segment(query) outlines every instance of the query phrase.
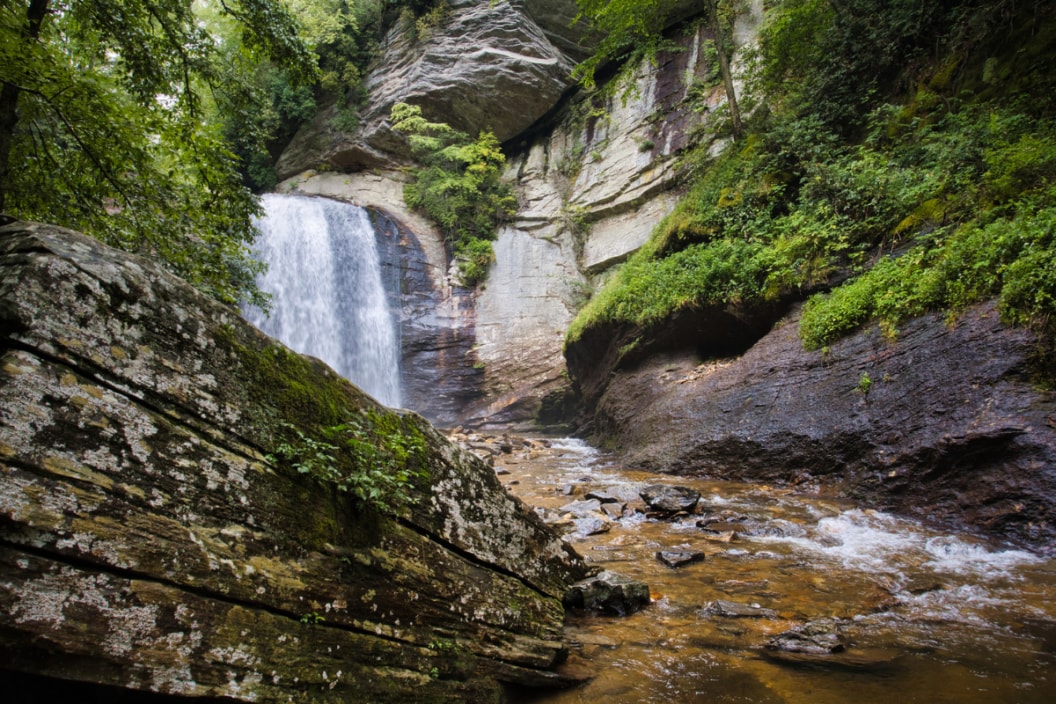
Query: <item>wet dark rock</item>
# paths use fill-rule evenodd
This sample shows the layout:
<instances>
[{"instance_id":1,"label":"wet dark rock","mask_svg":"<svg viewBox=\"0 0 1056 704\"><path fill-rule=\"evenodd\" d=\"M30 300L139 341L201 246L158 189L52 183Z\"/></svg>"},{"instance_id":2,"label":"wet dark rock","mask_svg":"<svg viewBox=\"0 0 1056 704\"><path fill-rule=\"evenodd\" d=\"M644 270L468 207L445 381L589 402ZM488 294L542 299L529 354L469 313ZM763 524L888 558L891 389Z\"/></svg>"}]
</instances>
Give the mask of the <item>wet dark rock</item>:
<instances>
[{"instance_id":1,"label":"wet dark rock","mask_svg":"<svg viewBox=\"0 0 1056 704\"><path fill-rule=\"evenodd\" d=\"M603 501L610 499L624 503L628 503L634 501L640 501L640 489L636 484L622 484L613 485L589 493L598 495L593 497Z\"/></svg>"},{"instance_id":2,"label":"wet dark rock","mask_svg":"<svg viewBox=\"0 0 1056 704\"><path fill-rule=\"evenodd\" d=\"M703 610L706 615L727 618L761 618L772 619L777 618L776 612L770 609L764 608L756 604L746 604L724 600L715 600L707 605Z\"/></svg>"},{"instance_id":3,"label":"wet dark rock","mask_svg":"<svg viewBox=\"0 0 1056 704\"><path fill-rule=\"evenodd\" d=\"M663 550L656 553L656 557L660 562L669 567L674 568L705 560L705 553L700 551L680 550Z\"/></svg>"},{"instance_id":4,"label":"wet dark rock","mask_svg":"<svg viewBox=\"0 0 1056 704\"><path fill-rule=\"evenodd\" d=\"M737 522L732 523L723 521L699 521L695 524L705 532L713 534L733 533L735 534L744 532L745 525Z\"/></svg>"},{"instance_id":5,"label":"wet dark rock","mask_svg":"<svg viewBox=\"0 0 1056 704\"><path fill-rule=\"evenodd\" d=\"M589 611L597 611L620 615L626 615L639 611L650 603L649 588L645 583L608 571L603 571L595 576L573 584L564 596L564 605L568 608Z\"/></svg>"},{"instance_id":6,"label":"wet dark rock","mask_svg":"<svg viewBox=\"0 0 1056 704\"><path fill-rule=\"evenodd\" d=\"M400 311L399 321L401 385L406 406L414 409L434 423L450 426L458 423L462 409L481 394L482 372L463 360L473 358L476 341L472 296L469 292L455 289L447 297L437 288L433 268L418 236L406 226L380 211L374 210L372 216L382 269L382 280L388 296L391 309ZM461 434L464 428L458 427L453 434Z\"/></svg>"},{"instance_id":7,"label":"wet dark rock","mask_svg":"<svg viewBox=\"0 0 1056 704\"><path fill-rule=\"evenodd\" d=\"M905 653L894 649L875 648L877 649L858 649L829 653L802 652L764 649L763 656L768 660L785 665L840 670L861 673L889 674Z\"/></svg>"},{"instance_id":8,"label":"wet dark rock","mask_svg":"<svg viewBox=\"0 0 1056 704\"><path fill-rule=\"evenodd\" d=\"M779 651L789 653L801 653L813 655L826 655L843 651L845 647L844 639L840 633L838 621L829 619L810 622L796 629L790 630L770 638L766 644L766 649L770 651Z\"/></svg>"},{"instance_id":9,"label":"wet dark rock","mask_svg":"<svg viewBox=\"0 0 1056 704\"><path fill-rule=\"evenodd\" d=\"M595 440L621 451L623 466L659 472L824 489L872 506L960 529L966 528L1051 553L1056 552L1056 429L1046 420L1056 416L1056 395L1036 386L1036 351L1046 343L1029 330L1004 326L993 303L966 310L951 326L941 315L927 315L900 326L898 339L890 342L873 327L833 344L824 352L805 350L798 335L798 311L738 349L723 364L701 364L701 354L721 354L721 327L701 326L696 333L667 338L671 344L621 367L607 351L627 342L611 335L588 336L580 349L570 348L566 358L591 414L586 418ZM865 373L873 380L868 395L855 390Z\"/></svg>"},{"instance_id":10,"label":"wet dark rock","mask_svg":"<svg viewBox=\"0 0 1056 704\"><path fill-rule=\"evenodd\" d=\"M586 499L595 499L599 501L603 504L620 502L620 497L607 490L593 490L586 494Z\"/></svg>"},{"instance_id":11,"label":"wet dark rock","mask_svg":"<svg viewBox=\"0 0 1056 704\"><path fill-rule=\"evenodd\" d=\"M940 590L945 588L943 584L935 581L927 576L917 575L919 576L912 577L909 581L903 588L908 593L914 595L919 595Z\"/></svg>"},{"instance_id":12,"label":"wet dark rock","mask_svg":"<svg viewBox=\"0 0 1056 704\"><path fill-rule=\"evenodd\" d=\"M681 512L693 512L700 498L700 493L695 490L685 487L657 484L643 488L639 493L641 497L652 510L663 513L670 514Z\"/></svg>"}]
</instances>

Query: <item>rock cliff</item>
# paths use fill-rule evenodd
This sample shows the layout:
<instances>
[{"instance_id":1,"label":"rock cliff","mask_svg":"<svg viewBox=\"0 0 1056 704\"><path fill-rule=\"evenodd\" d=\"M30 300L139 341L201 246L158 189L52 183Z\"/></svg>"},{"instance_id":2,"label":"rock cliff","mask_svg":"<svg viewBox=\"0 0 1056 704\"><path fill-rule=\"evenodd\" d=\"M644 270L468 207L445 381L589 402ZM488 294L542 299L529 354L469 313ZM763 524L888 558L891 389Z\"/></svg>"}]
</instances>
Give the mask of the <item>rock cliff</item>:
<instances>
[{"instance_id":1,"label":"rock cliff","mask_svg":"<svg viewBox=\"0 0 1056 704\"><path fill-rule=\"evenodd\" d=\"M380 210L417 235L427 256L432 291L404 311L405 320L419 321L408 337L416 360L441 364L441 378L461 378L468 386L447 395L464 403L439 409L417 405L430 417L447 424L568 426L574 412L561 349L563 335L579 307L607 272L645 242L654 225L675 205L678 179L676 156L693 141L714 139L711 117L726 99L705 48L706 29L678 36L680 47L629 71L628 91L604 96L575 95L568 74L574 60L584 56L582 31L564 22L577 14L572 0L530 0L508 3L455 3L446 24L424 40L413 41L405 29L395 28L387 41L387 55L370 76L372 91L363 126L353 135L337 135L328 129L325 115L304 129L280 162L280 171L289 176L279 190L329 196ZM388 129L384 119L397 99L421 104L431 120L445 121L472 132L489 126L507 142L509 179L516 184L520 207L513 220L500 230L495 246L496 260L485 284L474 292L459 289L449 277L442 245L434 229L406 210L401 197L403 175L393 167L401 162L405 147ZM739 21L738 43L751 43L762 8L753 2L754 10ZM409 397L429 397L434 381L408 379ZM462 51L478 35L482 47L517 47L517 51ZM460 96L472 93L478 103L463 107ZM505 75L517 75L516 85L502 83ZM320 165L340 173L305 170Z\"/></svg>"},{"instance_id":2,"label":"rock cliff","mask_svg":"<svg viewBox=\"0 0 1056 704\"><path fill-rule=\"evenodd\" d=\"M571 85L572 60L551 39L567 49L576 46L576 31L558 25L560 18L574 12L574 3L557 1L546 3L526 2L478 2L474 0L453 0L436 25L421 36L413 23L398 22L386 36L381 54L365 82L369 100L360 113L359 125L353 133L342 133L330 127L334 115L333 108L321 110L311 125L300 131L276 165L281 179L325 163L330 168L346 171L388 166L406 161L407 151L403 138L392 132L387 120L393 103L404 102L427 107L427 117L475 135L479 130L491 130L501 142L514 138L543 116ZM545 30L532 19L533 15L542 18Z\"/></svg>"},{"instance_id":3,"label":"rock cliff","mask_svg":"<svg viewBox=\"0 0 1056 704\"><path fill-rule=\"evenodd\" d=\"M657 329L641 335L654 346L649 356L619 360L610 349L629 334L619 335L595 350L570 349L569 362L573 377L590 380L589 419L596 441L620 451L629 466L667 473L775 483L838 492L874 507L894 510L932 522L965 528L1051 552L1056 538L1056 398L1035 384L1035 356L1041 344L1030 331L1003 326L993 304L966 311L951 325L935 314L907 323L895 341L885 340L876 329L855 335L821 352L804 350L797 332L796 311L754 337L713 310L710 323L682 327L680 336ZM741 331L742 349L727 357L716 356L715 332L727 328Z\"/></svg>"},{"instance_id":4,"label":"rock cliff","mask_svg":"<svg viewBox=\"0 0 1056 704\"><path fill-rule=\"evenodd\" d=\"M242 701L494 701L501 696L501 681L541 686L562 681L552 670L563 656L561 600L567 585L589 573L582 562L524 505L507 495L488 466L446 440L418 415L385 410L315 360L296 355L243 322L237 311L218 305L144 259L116 252L72 232L17 222L0 229L0 503L0 666L4 671L132 690ZM427 447L409 504L378 512L281 459L280 438L352 420L371 433L420 438ZM332 461L342 466L354 460L338 452Z\"/></svg>"}]
</instances>

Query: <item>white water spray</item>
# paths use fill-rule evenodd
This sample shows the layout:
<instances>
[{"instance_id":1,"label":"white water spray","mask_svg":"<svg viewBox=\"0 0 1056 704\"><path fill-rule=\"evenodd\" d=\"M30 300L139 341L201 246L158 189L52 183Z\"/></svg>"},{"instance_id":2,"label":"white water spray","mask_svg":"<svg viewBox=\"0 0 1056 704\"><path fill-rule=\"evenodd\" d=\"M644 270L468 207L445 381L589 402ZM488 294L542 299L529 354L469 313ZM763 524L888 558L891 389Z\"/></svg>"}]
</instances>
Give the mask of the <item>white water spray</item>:
<instances>
[{"instance_id":1,"label":"white water spray","mask_svg":"<svg viewBox=\"0 0 1056 704\"><path fill-rule=\"evenodd\" d=\"M295 350L319 358L382 403L392 407L400 404L398 341L382 280L374 232L365 210L355 206L317 198L270 194L263 196L265 215L258 223L261 234L255 245L257 256L268 265L268 270L257 282L261 290L272 294L272 311L269 318L256 308L244 311L248 321Z\"/></svg>"}]
</instances>

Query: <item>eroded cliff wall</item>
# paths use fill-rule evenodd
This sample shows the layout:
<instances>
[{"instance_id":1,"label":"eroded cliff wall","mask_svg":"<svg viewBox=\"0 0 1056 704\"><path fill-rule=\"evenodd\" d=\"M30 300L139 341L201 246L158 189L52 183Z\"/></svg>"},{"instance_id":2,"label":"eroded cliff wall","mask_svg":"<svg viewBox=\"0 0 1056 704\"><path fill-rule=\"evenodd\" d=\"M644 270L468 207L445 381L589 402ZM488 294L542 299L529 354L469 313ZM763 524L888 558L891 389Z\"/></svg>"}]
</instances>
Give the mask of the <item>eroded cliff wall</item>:
<instances>
[{"instance_id":1,"label":"eroded cliff wall","mask_svg":"<svg viewBox=\"0 0 1056 704\"><path fill-rule=\"evenodd\" d=\"M577 14L572 0L453 4L450 16L428 38L414 39L406 27L396 26L387 40L385 53L368 80L371 91L362 126L353 134L334 133L325 112L304 129L280 161L280 171L288 177L279 190L328 196L381 210L415 234L426 254L431 290L403 309L407 350L408 395L426 415L445 424L568 426L576 410L561 351L565 331L580 306L609 271L645 242L656 223L675 205L678 180L677 157L690 143L715 141L713 116L726 99L705 46L708 35L704 28L677 33L678 48L660 55L658 63L631 67L619 91L593 96L580 94L569 76L572 65L586 53L584 29L565 22ZM406 146L384 120L397 100L421 105L430 120L447 122L469 132L490 128L507 144L507 178L516 184L520 208L495 242L496 259L485 283L473 292L457 287L436 230L402 204ZM430 406L431 382L414 378L426 364L437 364L438 377L463 379L469 389L444 393L463 405ZM752 3L753 10L739 20L737 40L741 46L754 41L762 3Z\"/></svg>"}]
</instances>

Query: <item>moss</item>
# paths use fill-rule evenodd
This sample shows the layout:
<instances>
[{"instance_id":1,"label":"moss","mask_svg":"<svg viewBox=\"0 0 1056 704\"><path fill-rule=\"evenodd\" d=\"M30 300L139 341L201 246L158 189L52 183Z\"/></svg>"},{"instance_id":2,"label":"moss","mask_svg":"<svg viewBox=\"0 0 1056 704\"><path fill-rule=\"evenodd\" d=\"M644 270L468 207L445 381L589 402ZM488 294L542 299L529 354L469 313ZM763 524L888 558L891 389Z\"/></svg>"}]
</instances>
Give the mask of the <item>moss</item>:
<instances>
[{"instance_id":1,"label":"moss","mask_svg":"<svg viewBox=\"0 0 1056 704\"><path fill-rule=\"evenodd\" d=\"M1002 16L1000 28L986 12L999 12L995 5L974 9L968 23L935 42L948 52L929 66L918 64L904 78L911 91L885 105L859 105L862 130L848 136L826 126L824 110L814 104L772 101L770 114L756 122L757 131L719 157L690 155L683 161L693 181L681 203L656 228L649 242L630 258L584 308L569 327L565 350L592 331L649 326L689 310L733 303L757 303L811 296L837 280L848 282L808 304L800 331L807 347L820 347L875 320L892 336L900 321L933 309L958 310L988 297L999 296L1005 321L1051 328L1056 318L1056 278L1051 275L1056 258L1049 213L1056 204L1056 75L1047 69L1056 59L1056 12L1021 8L1016 18ZM956 32L976 32L969 40ZM898 251L897 263L886 255Z\"/></svg>"},{"instance_id":2,"label":"moss","mask_svg":"<svg viewBox=\"0 0 1056 704\"><path fill-rule=\"evenodd\" d=\"M354 409L373 404L368 398L343 379L317 362L291 351L280 344L261 335L243 334L240 338L232 326L221 326L213 333L218 345L223 349L240 387L237 392L246 399L254 414L252 421L258 433L266 437L278 436L278 425L284 421L313 433L323 427L341 422Z\"/></svg>"}]
</instances>

